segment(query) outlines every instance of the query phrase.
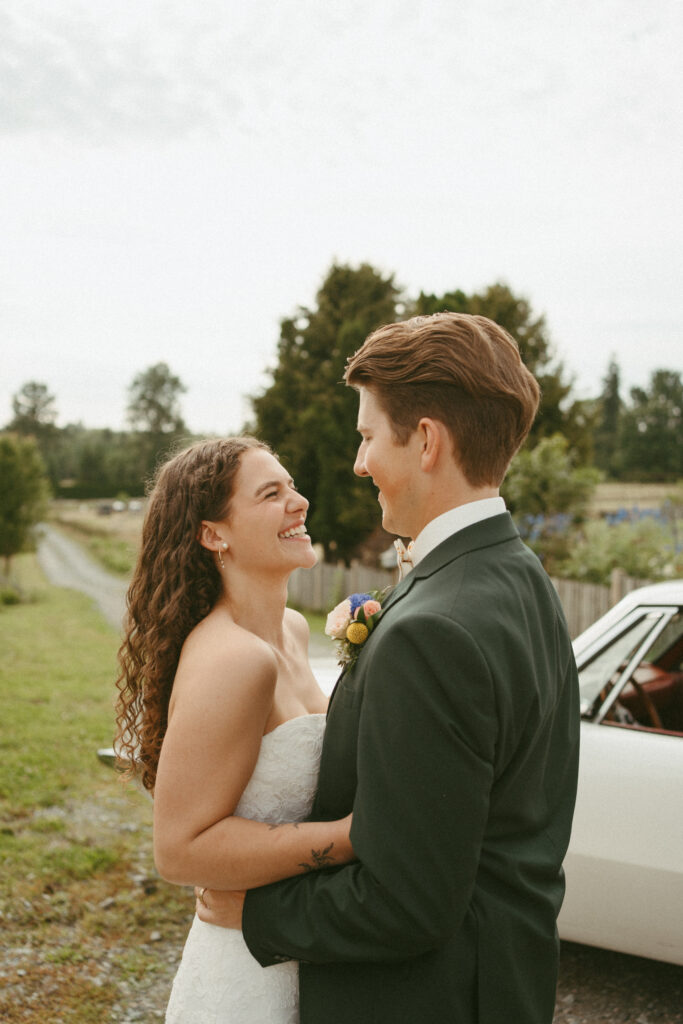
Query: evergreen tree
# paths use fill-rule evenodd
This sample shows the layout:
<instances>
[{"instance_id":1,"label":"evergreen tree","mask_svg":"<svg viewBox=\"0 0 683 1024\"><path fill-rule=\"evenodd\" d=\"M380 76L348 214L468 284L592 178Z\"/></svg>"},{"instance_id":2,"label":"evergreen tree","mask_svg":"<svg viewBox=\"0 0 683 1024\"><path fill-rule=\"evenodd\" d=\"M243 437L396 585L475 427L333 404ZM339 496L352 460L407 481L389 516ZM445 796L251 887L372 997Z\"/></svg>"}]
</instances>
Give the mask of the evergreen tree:
<instances>
[{"instance_id":1,"label":"evergreen tree","mask_svg":"<svg viewBox=\"0 0 683 1024\"><path fill-rule=\"evenodd\" d=\"M622 476L627 479L673 481L683 477L683 381L680 372L661 369L652 373L648 389L631 388L631 403L623 413L622 422L620 465Z\"/></svg>"},{"instance_id":2,"label":"evergreen tree","mask_svg":"<svg viewBox=\"0 0 683 1024\"><path fill-rule=\"evenodd\" d=\"M380 512L370 483L354 476L352 468L358 441L356 425L358 399L354 391L341 385L346 361L362 344L369 333L382 324L395 321L398 292L392 276L385 277L366 263L356 268L333 264L317 294L315 308L300 307L292 317L282 320L276 367L272 371L272 383L263 394L253 399L255 419L252 429L273 446L289 469L298 486L311 503L308 520L313 540L322 543L329 556L348 559L356 546L380 521Z\"/></svg>"},{"instance_id":3,"label":"evergreen tree","mask_svg":"<svg viewBox=\"0 0 683 1024\"><path fill-rule=\"evenodd\" d=\"M621 419L623 406L620 394L620 370L616 359L611 357L604 380L602 391L596 403L596 418L594 433L595 465L609 476L614 477L618 474L618 465L620 442Z\"/></svg>"},{"instance_id":4,"label":"evergreen tree","mask_svg":"<svg viewBox=\"0 0 683 1024\"><path fill-rule=\"evenodd\" d=\"M315 309L299 308L295 315L282 321L277 365L272 371L272 384L253 403L255 419L252 429L270 443L285 461L302 491L311 501L309 522L314 540L323 542L327 554L348 559L361 541L381 523L373 490L366 480L355 479L352 469L357 443L356 431L357 399L353 392L340 386L346 361L376 327L400 318L448 310L486 316L500 324L517 340L526 365L535 374L542 388L541 408L532 432L531 445L562 431L572 451L572 461L587 462L591 449L591 409L589 403L570 402L571 384L565 380L562 365L555 363L543 316L536 316L526 300L513 294L505 284L494 284L479 295L455 291L439 296L421 293L415 302L402 302L393 277L385 277L367 263L357 268L333 265L317 295Z\"/></svg>"},{"instance_id":5,"label":"evergreen tree","mask_svg":"<svg viewBox=\"0 0 683 1024\"><path fill-rule=\"evenodd\" d=\"M127 407L127 418L134 430L137 443L136 462L141 479L151 475L158 461L187 430L180 409L180 395L187 390L180 378L173 374L166 362L160 362L135 376L129 388L129 399Z\"/></svg>"},{"instance_id":6,"label":"evergreen tree","mask_svg":"<svg viewBox=\"0 0 683 1024\"><path fill-rule=\"evenodd\" d=\"M541 398L538 414L530 432L528 444L532 446L542 438L562 433L583 463L589 461L592 453L590 412L581 402L570 402L571 382L565 379L563 364L555 360L544 316L535 315L528 300L514 294L507 285L497 282L480 293L467 294L459 289L439 296L422 292L410 307L408 315L429 315L444 310L488 317L506 330L517 342L524 363L537 379L541 388Z\"/></svg>"},{"instance_id":7,"label":"evergreen tree","mask_svg":"<svg viewBox=\"0 0 683 1024\"><path fill-rule=\"evenodd\" d=\"M12 402L14 416L9 426L10 431L24 435L32 435L38 438L47 431L53 429L57 416L55 405L55 397L49 393L48 387L43 383L35 381L27 381L13 397Z\"/></svg>"},{"instance_id":8,"label":"evergreen tree","mask_svg":"<svg viewBox=\"0 0 683 1024\"><path fill-rule=\"evenodd\" d=\"M57 416L56 400L44 383L32 380L25 383L12 398L13 418L6 429L22 436L31 436L35 438L46 467L52 488L56 486L58 479L58 461L59 431L55 424Z\"/></svg>"}]
</instances>

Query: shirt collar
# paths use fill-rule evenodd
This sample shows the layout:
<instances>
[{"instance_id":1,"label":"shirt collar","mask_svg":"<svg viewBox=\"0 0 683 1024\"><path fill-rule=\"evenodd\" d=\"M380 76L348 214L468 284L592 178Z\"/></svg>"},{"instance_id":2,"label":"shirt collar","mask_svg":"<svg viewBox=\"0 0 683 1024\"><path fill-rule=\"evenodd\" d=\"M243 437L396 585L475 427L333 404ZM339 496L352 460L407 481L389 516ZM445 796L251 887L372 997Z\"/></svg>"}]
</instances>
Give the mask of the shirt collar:
<instances>
[{"instance_id":1,"label":"shirt collar","mask_svg":"<svg viewBox=\"0 0 683 1024\"><path fill-rule=\"evenodd\" d=\"M478 500L453 508L438 516L427 524L415 539L412 548L412 561L413 567L442 542L455 533L473 524L503 513L507 510L503 497L496 497Z\"/></svg>"}]
</instances>

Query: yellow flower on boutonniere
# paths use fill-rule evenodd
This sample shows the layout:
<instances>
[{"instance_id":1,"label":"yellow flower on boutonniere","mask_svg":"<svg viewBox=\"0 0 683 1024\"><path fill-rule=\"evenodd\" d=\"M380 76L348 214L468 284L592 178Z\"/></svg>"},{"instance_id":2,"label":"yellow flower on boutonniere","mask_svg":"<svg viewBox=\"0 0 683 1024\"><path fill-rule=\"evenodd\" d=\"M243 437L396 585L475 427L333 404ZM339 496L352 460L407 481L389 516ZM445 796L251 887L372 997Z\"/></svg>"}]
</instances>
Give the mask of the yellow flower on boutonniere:
<instances>
[{"instance_id":1,"label":"yellow flower on boutonniere","mask_svg":"<svg viewBox=\"0 0 683 1024\"><path fill-rule=\"evenodd\" d=\"M361 622L352 622L348 627L346 631L346 638L352 643L356 645L363 644L369 635L369 631L366 625Z\"/></svg>"},{"instance_id":2,"label":"yellow flower on boutonniere","mask_svg":"<svg viewBox=\"0 0 683 1024\"><path fill-rule=\"evenodd\" d=\"M333 609L327 617L325 633L335 640L340 666L347 667L354 663L362 647L380 618L382 607L381 603L387 592L378 593L352 594Z\"/></svg>"}]
</instances>

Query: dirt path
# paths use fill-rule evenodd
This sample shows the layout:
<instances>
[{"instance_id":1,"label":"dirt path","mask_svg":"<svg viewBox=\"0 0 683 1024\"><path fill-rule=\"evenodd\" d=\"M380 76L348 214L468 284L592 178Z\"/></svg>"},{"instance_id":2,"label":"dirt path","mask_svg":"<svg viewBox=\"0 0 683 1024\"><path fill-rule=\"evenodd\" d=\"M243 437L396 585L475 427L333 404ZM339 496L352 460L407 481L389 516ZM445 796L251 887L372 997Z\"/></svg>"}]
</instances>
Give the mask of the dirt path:
<instances>
[{"instance_id":1,"label":"dirt path","mask_svg":"<svg viewBox=\"0 0 683 1024\"><path fill-rule=\"evenodd\" d=\"M65 536L53 527L45 524L41 527L41 538L38 548L38 561L50 583L83 592L94 600L107 620L116 630L120 631L125 608L125 599L128 583L108 573L89 557L80 545Z\"/></svg>"}]
</instances>

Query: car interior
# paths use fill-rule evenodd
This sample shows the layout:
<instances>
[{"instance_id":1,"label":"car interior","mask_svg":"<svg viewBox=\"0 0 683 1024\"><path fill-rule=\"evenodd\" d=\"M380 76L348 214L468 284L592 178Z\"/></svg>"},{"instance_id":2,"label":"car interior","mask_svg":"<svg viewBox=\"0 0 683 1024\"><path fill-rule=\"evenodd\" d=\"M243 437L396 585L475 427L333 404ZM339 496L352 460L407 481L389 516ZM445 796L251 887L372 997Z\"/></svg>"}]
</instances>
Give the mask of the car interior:
<instances>
[{"instance_id":1,"label":"car interior","mask_svg":"<svg viewBox=\"0 0 683 1024\"><path fill-rule=\"evenodd\" d=\"M649 650L622 686L617 698L603 719L606 724L658 732L683 735L683 617L679 611L670 621Z\"/></svg>"}]
</instances>

